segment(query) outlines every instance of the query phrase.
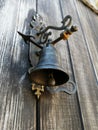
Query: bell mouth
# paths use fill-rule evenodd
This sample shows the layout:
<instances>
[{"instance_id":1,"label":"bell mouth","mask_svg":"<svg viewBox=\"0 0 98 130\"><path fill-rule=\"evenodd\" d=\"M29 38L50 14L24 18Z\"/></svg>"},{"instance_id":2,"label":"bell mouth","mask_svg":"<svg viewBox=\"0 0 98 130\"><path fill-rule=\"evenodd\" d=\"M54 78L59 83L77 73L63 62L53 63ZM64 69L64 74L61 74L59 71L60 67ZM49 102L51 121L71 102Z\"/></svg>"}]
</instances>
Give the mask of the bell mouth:
<instances>
[{"instance_id":1,"label":"bell mouth","mask_svg":"<svg viewBox=\"0 0 98 130\"><path fill-rule=\"evenodd\" d=\"M52 69L46 68L44 69L39 69L31 70L30 75L30 80L35 83L40 85L47 86L57 86L61 85L65 83L69 80L69 77L67 73L61 70L56 69Z\"/></svg>"}]
</instances>

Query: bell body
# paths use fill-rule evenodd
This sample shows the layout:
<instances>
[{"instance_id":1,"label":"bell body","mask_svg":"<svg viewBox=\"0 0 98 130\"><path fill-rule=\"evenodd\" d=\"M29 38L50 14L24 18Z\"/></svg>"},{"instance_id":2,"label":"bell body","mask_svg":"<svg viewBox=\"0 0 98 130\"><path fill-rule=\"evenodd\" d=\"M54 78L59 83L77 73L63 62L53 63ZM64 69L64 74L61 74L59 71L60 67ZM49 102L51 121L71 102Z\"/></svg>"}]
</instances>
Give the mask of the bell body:
<instances>
[{"instance_id":1,"label":"bell body","mask_svg":"<svg viewBox=\"0 0 98 130\"><path fill-rule=\"evenodd\" d=\"M69 76L68 75L63 69L61 66L60 60L60 56L58 54L56 48L51 44L47 44L49 45L44 46L42 50L41 49L41 53L40 55L38 64L35 67L35 68L30 69L30 77L31 81L37 84L45 86L56 86L61 85L65 83L69 80Z\"/></svg>"}]
</instances>

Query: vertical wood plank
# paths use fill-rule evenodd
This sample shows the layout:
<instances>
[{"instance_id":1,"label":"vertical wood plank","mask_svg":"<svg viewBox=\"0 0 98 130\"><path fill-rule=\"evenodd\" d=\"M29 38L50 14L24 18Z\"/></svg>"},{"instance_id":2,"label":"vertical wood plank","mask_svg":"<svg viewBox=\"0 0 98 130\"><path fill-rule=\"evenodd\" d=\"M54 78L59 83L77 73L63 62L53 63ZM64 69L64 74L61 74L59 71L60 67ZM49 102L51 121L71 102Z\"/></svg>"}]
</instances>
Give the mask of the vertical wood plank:
<instances>
[{"instance_id":1,"label":"vertical wood plank","mask_svg":"<svg viewBox=\"0 0 98 130\"><path fill-rule=\"evenodd\" d=\"M88 18L86 14L87 12L82 9L81 9L83 5L80 6L78 2L78 1L73 0L73 1L71 0L65 3L63 0L61 2L63 10L63 15L66 13L72 14L73 15L73 19L79 27L79 31L78 31L77 35L73 35L69 40L69 45L71 53L73 66L74 68L75 76L78 87L78 91L77 89L79 101L82 114L82 116L84 127L85 130L97 130L98 128L98 123L97 125L98 119L98 115L97 117L98 109L98 98L97 93L98 87L97 89L97 84L93 70L89 53L88 54L87 42L92 39L95 43L96 45L96 41L94 40L92 35L90 35L91 33L91 29L89 23ZM93 50L92 51L92 53L96 53L96 51L93 47L89 49ZM69 8L68 9L64 8L64 4L65 5ZM89 47L91 44L90 42ZM94 64L95 66L95 61ZM85 24L85 28L84 26ZM88 30L90 31L87 31Z\"/></svg>"},{"instance_id":2,"label":"vertical wood plank","mask_svg":"<svg viewBox=\"0 0 98 130\"><path fill-rule=\"evenodd\" d=\"M35 9L35 0L28 0L30 1L22 0L4 0L6 1L1 1L0 5L0 130L34 130L36 126L35 121L35 99L31 91L30 84L27 74L28 69L30 65L29 66L28 55L28 47L17 33L17 31L27 32L28 30L28 18L27 20L29 10L34 9Z\"/></svg>"},{"instance_id":3,"label":"vertical wood plank","mask_svg":"<svg viewBox=\"0 0 98 130\"><path fill-rule=\"evenodd\" d=\"M54 130L74 130L82 130L80 118L78 104L77 100L76 95L72 95L70 96L64 93L57 93L53 95L49 94L50 93L45 93L41 98L41 130L47 130L45 129ZM57 1L53 1L49 0L47 1L43 0L38 2L38 8L39 12L43 17L47 25L52 25L61 26L61 23L60 23L62 20L61 11L60 7L59 2L58 0ZM72 71L71 69L69 53L67 48L67 44L64 42L62 41L56 45L56 47L61 56L61 59L63 66L68 74L69 74L71 79L73 79ZM57 38L59 36L60 32L54 31L53 32L53 39Z\"/></svg>"},{"instance_id":4,"label":"vertical wood plank","mask_svg":"<svg viewBox=\"0 0 98 130\"><path fill-rule=\"evenodd\" d=\"M76 6L78 15L79 15L81 23L82 30L86 43L86 44L88 51L89 55L92 65L95 76L97 82L98 84L98 63L97 65L98 59L98 55L97 57L98 53L98 47L97 43L98 39L97 32L98 34L98 28L97 30L98 26L97 22L98 20L98 19L97 15L88 8L87 8L81 4L80 0L79 2L77 2ZM85 12L85 14L82 18L82 16Z\"/></svg>"}]
</instances>

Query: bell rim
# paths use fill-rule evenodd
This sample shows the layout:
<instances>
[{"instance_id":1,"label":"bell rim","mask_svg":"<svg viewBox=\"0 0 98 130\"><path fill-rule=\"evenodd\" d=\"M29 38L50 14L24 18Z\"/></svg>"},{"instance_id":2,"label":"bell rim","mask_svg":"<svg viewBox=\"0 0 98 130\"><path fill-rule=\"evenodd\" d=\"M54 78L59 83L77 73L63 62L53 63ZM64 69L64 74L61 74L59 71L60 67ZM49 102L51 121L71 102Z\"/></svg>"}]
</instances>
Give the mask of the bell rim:
<instances>
[{"instance_id":1,"label":"bell rim","mask_svg":"<svg viewBox=\"0 0 98 130\"><path fill-rule=\"evenodd\" d=\"M62 68L59 67L59 68L52 68L50 67L50 68L47 67L46 68L41 68L40 69L36 67L35 67L35 69L33 68L29 71L29 74L31 78L31 75L34 71L47 70L51 69L51 70L56 70L59 71L60 73L65 74L63 76L65 76L65 78L66 80L64 80L65 82L64 82L62 84L61 83L56 85L53 85L53 86L60 86L68 82L69 79L69 75ZM38 84L38 85L49 86L49 85L41 84L33 80L32 81L36 84ZM43 66L44 67L44 66ZM64 77L63 77L64 78Z\"/></svg>"}]
</instances>

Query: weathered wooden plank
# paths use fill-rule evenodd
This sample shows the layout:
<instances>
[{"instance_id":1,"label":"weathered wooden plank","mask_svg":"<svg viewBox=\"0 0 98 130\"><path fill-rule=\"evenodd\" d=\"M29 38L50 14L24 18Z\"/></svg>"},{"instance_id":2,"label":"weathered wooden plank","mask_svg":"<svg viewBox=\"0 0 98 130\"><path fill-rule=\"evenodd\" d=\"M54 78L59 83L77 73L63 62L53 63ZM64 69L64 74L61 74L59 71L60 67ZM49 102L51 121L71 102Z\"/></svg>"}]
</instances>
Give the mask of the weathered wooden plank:
<instances>
[{"instance_id":1,"label":"weathered wooden plank","mask_svg":"<svg viewBox=\"0 0 98 130\"><path fill-rule=\"evenodd\" d=\"M78 105L76 95L69 96L69 95L62 93L55 94L53 95L48 94L50 93L45 93L41 98L41 129L59 130L72 130L70 129L77 130L75 129L80 130L82 129L81 124L80 118ZM59 2L58 0L57 1L53 1L49 0L47 1L43 0L38 2L38 10L39 12L43 17L46 22L47 25L54 25L59 26L61 25L60 21L62 20L61 12ZM58 51L61 55L61 60L66 71L66 72L70 74L72 80L72 72L70 62L69 53L67 49L67 44L64 42L62 41L56 45L56 47ZM59 35L60 34L56 31L54 31L53 34L53 39L57 38Z\"/></svg>"},{"instance_id":2,"label":"weathered wooden plank","mask_svg":"<svg viewBox=\"0 0 98 130\"><path fill-rule=\"evenodd\" d=\"M26 74L30 65L29 66L28 55L28 47L17 33L17 31L22 31L27 32L28 30L28 18L27 20L29 10L33 8L35 8L35 0L28 0L30 1L22 0L4 0L6 1L1 1L0 5L0 130L34 130L36 126L35 125L35 100L32 94L28 77Z\"/></svg>"},{"instance_id":3,"label":"weathered wooden plank","mask_svg":"<svg viewBox=\"0 0 98 130\"><path fill-rule=\"evenodd\" d=\"M98 82L98 55L97 57L98 53L98 47L97 43L98 39L97 33L98 35L98 31L97 27L98 29L98 25L97 23L98 19L97 15L94 14L94 13L84 6L82 6L82 4L80 2L76 3L80 6L76 6L80 8L79 12L78 10L80 17L81 18L81 12L84 13L85 13L85 14L84 18L82 19L81 20L81 24L83 29L82 28L83 32L85 38L88 51L90 58L92 64L93 70L95 74L96 81ZM83 19L85 19L86 19L85 21L85 23Z\"/></svg>"},{"instance_id":4,"label":"weathered wooden plank","mask_svg":"<svg viewBox=\"0 0 98 130\"><path fill-rule=\"evenodd\" d=\"M78 91L77 89L79 101L82 114L83 123L84 127L85 130L97 130L98 128L98 123L97 125L98 119L98 108L98 96L97 92L98 90L96 81L94 73L92 67L92 65L90 57L88 50L88 46L87 45L89 40L90 43L90 40L96 43L96 41L94 41L93 37L91 34L92 31L91 30L88 19L86 11L85 12L82 8L83 5L78 3L78 1L73 0L66 2L62 0L61 3L63 10L63 14L68 13L72 14L73 15L73 19L79 27L79 31L78 31L77 35L73 35L69 40L69 44L71 52L73 67L74 67L75 77L78 87ZM69 8L68 9L64 8L64 4L65 5ZM93 48L90 48L92 51L93 53ZM91 45L91 43L88 44ZM94 51L96 51L95 48Z\"/></svg>"}]
</instances>

